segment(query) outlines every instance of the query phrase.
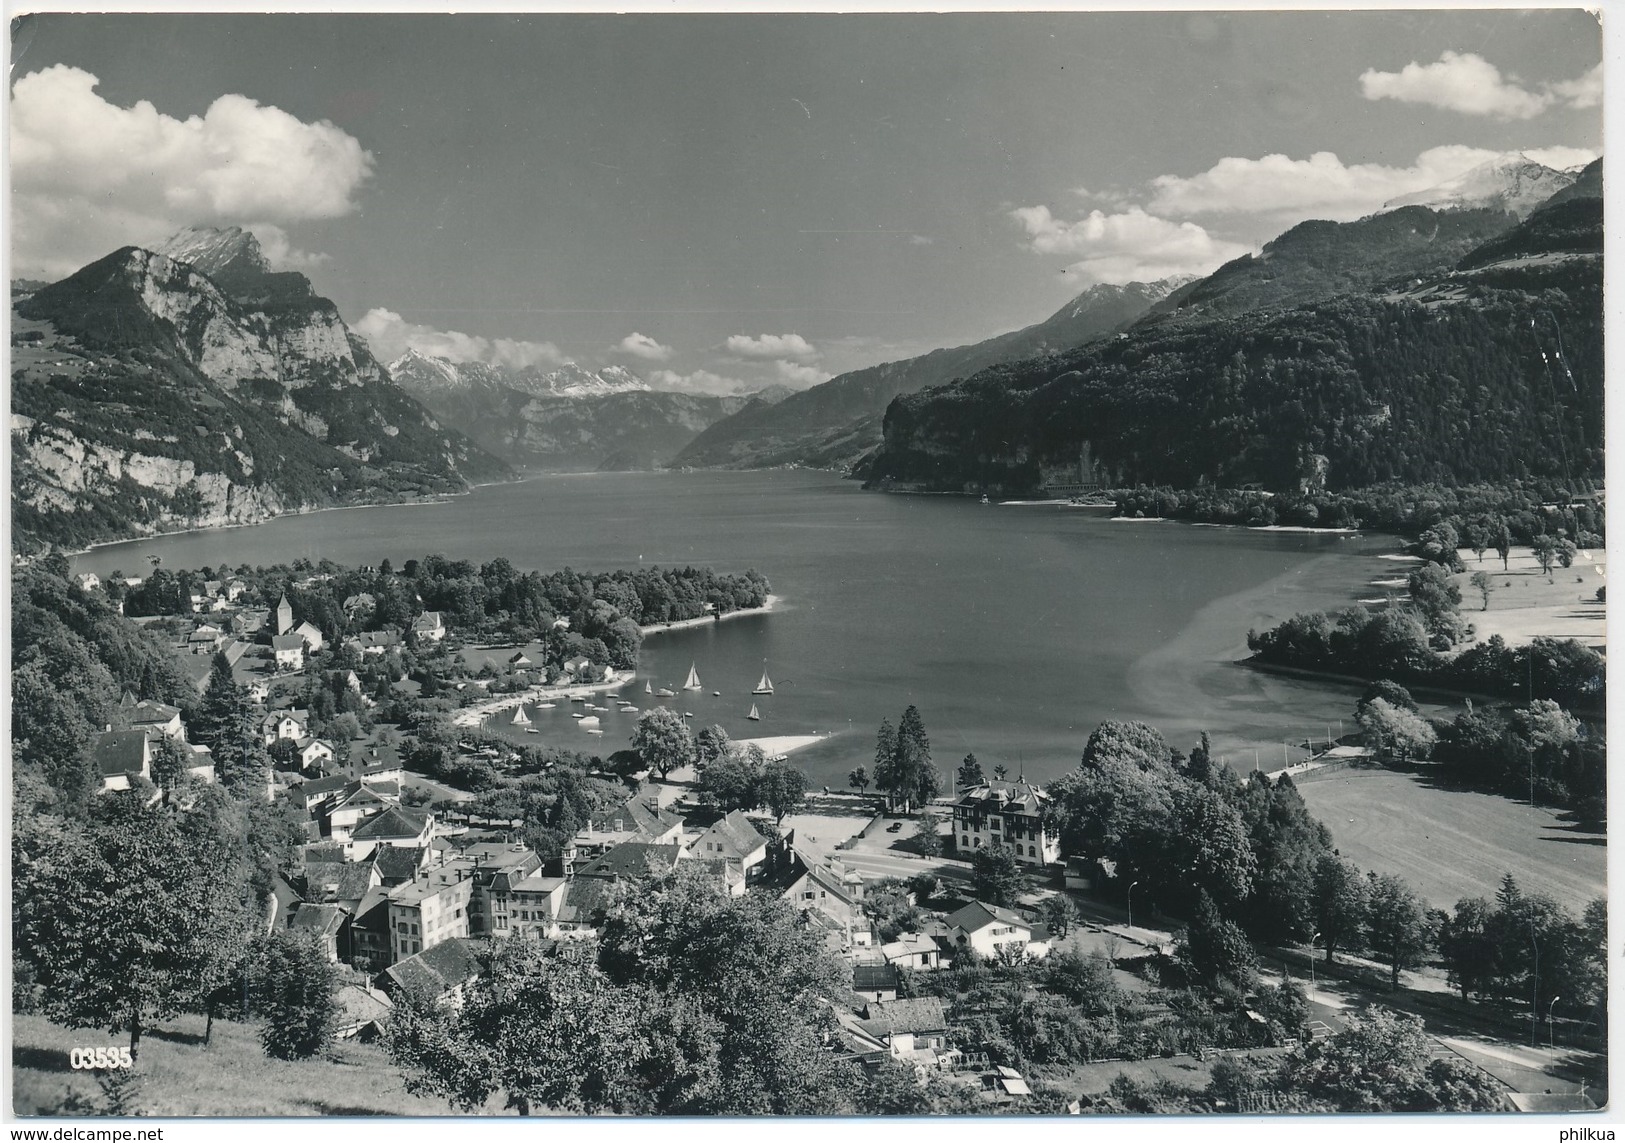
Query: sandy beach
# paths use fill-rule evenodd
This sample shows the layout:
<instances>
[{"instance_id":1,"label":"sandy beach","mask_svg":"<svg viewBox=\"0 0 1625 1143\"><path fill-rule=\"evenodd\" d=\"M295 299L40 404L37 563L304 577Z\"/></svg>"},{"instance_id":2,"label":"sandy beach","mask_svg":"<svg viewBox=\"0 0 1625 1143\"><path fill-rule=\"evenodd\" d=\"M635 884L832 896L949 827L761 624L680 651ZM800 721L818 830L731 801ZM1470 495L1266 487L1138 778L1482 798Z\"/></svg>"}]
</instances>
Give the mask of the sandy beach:
<instances>
[{"instance_id":1,"label":"sandy beach","mask_svg":"<svg viewBox=\"0 0 1625 1143\"><path fill-rule=\"evenodd\" d=\"M645 638L658 633L705 626L739 617L757 615L772 612L781 601L781 597L769 593L762 607L741 609L729 612L719 617L713 614L680 621L643 626L638 629Z\"/></svg>"}]
</instances>

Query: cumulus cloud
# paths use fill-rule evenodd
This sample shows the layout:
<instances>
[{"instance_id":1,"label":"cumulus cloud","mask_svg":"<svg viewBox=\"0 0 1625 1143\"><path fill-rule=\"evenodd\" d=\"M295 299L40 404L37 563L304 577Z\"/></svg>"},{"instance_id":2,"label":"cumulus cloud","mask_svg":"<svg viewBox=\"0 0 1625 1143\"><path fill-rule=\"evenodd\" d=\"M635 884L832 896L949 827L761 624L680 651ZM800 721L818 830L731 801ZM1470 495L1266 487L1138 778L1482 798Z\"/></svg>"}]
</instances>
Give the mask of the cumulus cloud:
<instances>
[{"instance_id":1,"label":"cumulus cloud","mask_svg":"<svg viewBox=\"0 0 1625 1143\"><path fill-rule=\"evenodd\" d=\"M1369 69L1359 77L1363 96L1369 100L1389 99L1438 107L1469 115L1486 116L1506 120L1534 118L1557 104L1583 109L1598 106L1601 99L1601 65L1577 80L1543 84L1540 91L1532 90L1513 76L1504 76L1496 66L1473 52L1462 53L1446 50L1437 61L1425 65L1413 61L1396 73Z\"/></svg>"},{"instance_id":2,"label":"cumulus cloud","mask_svg":"<svg viewBox=\"0 0 1625 1143\"><path fill-rule=\"evenodd\" d=\"M146 100L125 109L97 95L97 76L69 65L54 65L17 80L10 103L14 263L16 271L56 277L126 244L154 244L187 224L251 224L279 226L304 220L338 217L354 211L359 190L373 171L373 157L349 134L326 120L309 123L240 94L221 95L203 114L182 120L164 114Z\"/></svg>"},{"instance_id":3,"label":"cumulus cloud","mask_svg":"<svg viewBox=\"0 0 1625 1143\"><path fill-rule=\"evenodd\" d=\"M443 357L458 363L477 362L511 368L523 368L534 365L567 363L567 359L553 343L486 337L409 322L398 313L379 307L368 311L354 326L355 331L367 340L375 355L386 362L395 360L410 349L425 355Z\"/></svg>"},{"instance_id":4,"label":"cumulus cloud","mask_svg":"<svg viewBox=\"0 0 1625 1143\"><path fill-rule=\"evenodd\" d=\"M1549 84L1549 92L1575 109L1587 109L1601 106L1603 89L1602 65L1600 61L1594 68L1576 80Z\"/></svg>"},{"instance_id":5,"label":"cumulus cloud","mask_svg":"<svg viewBox=\"0 0 1625 1143\"><path fill-rule=\"evenodd\" d=\"M1556 146L1548 148L1528 149L1521 152L1525 157L1549 167L1560 170L1568 170L1587 165L1599 157L1600 152L1592 149L1563 146Z\"/></svg>"},{"instance_id":6,"label":"cumulus cloud","mask_svg":"<svg viewBox=\"0 0 1625 1143\"><path fill-rule=\"evenodd\" d=\"M782 335L766 334L754 338L746 335L733 335L727 339L726 346L729 351L743 357L766 359L787 357L796 358L809 358L818 356L818 351L799 334L791 333Z\"/></svg>"},{"instance_id":7,"label":"cumulus cloud","mask_svg":"<svg viewBox=\"0 0 1625 1143\"><path fill-rule=\"evenodd\" d=\"M758 390L762 387L759 383L754 384L738 379L723 376L703 369L684 374L665 369L653 370L648 376L649 385L656 390L723 396L740 395Z\"/></svg>"},{"instance_id":8,"label":"cumulus cloud","mask_svg":"<svg viewBox=\"0 0 1625 1143\"><path fill-rule=\"evenodd\" d=\"M272 269L279 271L307 271L328 261L331 257L324 253L304 251L293 246L290 236L283 228L270 223L254 222L244 227L253 234Z\"/></svg>"},{"instance_id":9,"label":"cumulus cloud","mask_svg":"<svg viewBox=\"0 0 1625 1143\"><path fill-rule=\"evenodd\" d=\"M1177 222L1155 216L1137 206L1109 216L1098 209L1080 220L1070 222L1053 216L1047 206L1015 208L1009 215L1026 230L1029 248L1038 253L1081 256L1065 272L1086 284L1124 284L1134 281L1151 281L1175 275L1206 274L1228 261L1251 251L1248 246L1215 238L1202 227L1190 222Z\"/></svg>"},{"instance_id":10,"label":"cumulus cloud","mask_svg":"<svg viewBox=\"0 0 1625 1143\"><path fill-rule=\"evenodd\" d=\"M672 347L663 345L655 339L634 331L627 335L614 347L614 351L644 360L661 361L668 359L673 351Z\"/></svg>"},{"instance_id":11,"label":"cumulus cloud","mask_svg":"<svg viewBox=\"0 0 1625 1143\"><path fill-rule=\"evenodd\" d=\"M1273 216L1282 223L1314 217L1340 221L1353 220L1381 209L1385 202L1439 185L1483 163L1502 156L1503 152L1458 145L1446 145L1425 150L1407 167L1372 163L1345 164L1334 152L1317 152L1302 160L1276 153L1255 159L1227 156L1208 170L1189 177L1166 175L1152 179L1150 209L1164 215L1240 214ZM1561 169L1589 161L1596 153L1576 148L1559 147L1523 152L1529 158Z\"/></svg>"},{"instance_id":12,"label":"cumulus cloud","mask_svg":"<svg viewBox=\"0 0 1625 1143\"><path fill-rule=\"evenodd\" d=\"M789 361L780 360L774 362L778 380L784 384L800 388L810 387L831 379L832 374L812 366Z\"/></svg>"}]
</instances>

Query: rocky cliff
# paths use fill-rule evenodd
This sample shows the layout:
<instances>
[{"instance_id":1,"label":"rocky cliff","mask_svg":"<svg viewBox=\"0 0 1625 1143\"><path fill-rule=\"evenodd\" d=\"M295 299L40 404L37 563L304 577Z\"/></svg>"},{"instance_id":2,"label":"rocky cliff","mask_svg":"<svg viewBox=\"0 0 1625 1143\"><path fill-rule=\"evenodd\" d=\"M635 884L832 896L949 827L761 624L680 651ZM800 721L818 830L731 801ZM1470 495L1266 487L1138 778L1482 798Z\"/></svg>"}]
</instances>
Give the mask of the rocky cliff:
<instances>
[{"instance_id":1,"label":"rocky cliff","mask_svg":"<svg viewBox=\"0 0 1625 1143\"><path fill-rule=\"evenodd\" d=\"M169 529L255 521L279 513L341 503L382 501L465 489L469 480L498 478L508 470L395 386L327 299L317 296L302 276L272 273L250 234L193 230L164 245L210 266L229 286L190 262L135 247L123 248L65 279L20 298L14 306L12 411L14 535L19 546L74 545Z\"/></svg>"}]
</instances>

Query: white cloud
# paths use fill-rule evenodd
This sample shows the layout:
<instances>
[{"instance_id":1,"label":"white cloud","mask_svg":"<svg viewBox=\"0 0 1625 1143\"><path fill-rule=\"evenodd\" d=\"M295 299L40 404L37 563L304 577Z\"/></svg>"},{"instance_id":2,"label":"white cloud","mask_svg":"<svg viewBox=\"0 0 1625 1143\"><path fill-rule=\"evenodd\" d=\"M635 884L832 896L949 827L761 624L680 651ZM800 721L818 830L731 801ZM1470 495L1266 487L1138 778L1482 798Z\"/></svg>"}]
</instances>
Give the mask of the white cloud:
<instances>
[{"instance_id":1,"label":"white cloud","mask_svg":"<svg viewBox=\"0 0 1625 1143\"><path fill-rule=\"evenodd\" d=\"M810 366L794 362L780 360L773 363L780 382L791 386L805 388L830 380L833 374Z\"/></svg>"},{"instance_id":2,"label":"white cloud","mask_svg":"<svg viewBox=\"0 0 1625 1143\"><path fill-rule=\"evenodd\" d=\"M663 345L653 338L634 331L625 337L615 346L613 351L651 361L662 361L668 359L673 352L672 347Z\"/></svg>"},{"instance_id":3,"label":"white cloud","mask_svg":"<svg viewBox=\"0 0 1625 1143\"><path fill-rule=\"evenodd\" d=\"M911 234L908 240L911 245L920 246L928 246L934 244L934 239L930 236L918 234Z\"/></svg>"},{"instance_id":4,"label":"white cloud","mask_svg":"<svg viewBox=\"0 0 1625 1143\"><path fill-rule=\"evenodd\" d=\"M429 326L406 321L401 314L379 307L368 311L354 326L355 331L366 339L377 357L386 362L393 361L410 349L426 355L444 357L458 363L478 362L512 368L543 364L564 364L568 360L553 343L488 338L452 330L440 330Z\"/></svg>"},{"instance_id":5,"label":"white cloud","mask_svg":"<svg viewBox=\"0 0 1625 1143\"><path fill-rule=\"evenodd\" d=\"M161 113L147 100L124 109L96 94L97 77L76 67L54 65L16 81L10 102L14 271L58 277L125 244L155 244L183 226L193 224L277 225L346 215L355 209L357 192L372 173L373 157L350 135L328 121L308 122L239 94L222 95L201 115L181 120Z\"/></svg>"},{"instance_id":6,"label":"white cloud","mask_svg":"<svg viewBox=\"0 0 1625 1143\"><path fill-rule=\"evenodd\" d=\"M1555 146L1550 148L1526 149L1521 153L1529 159L1555 169L1566 170L1587 165L1599 157L1599 152L1591 149L1562 146Z\"/></svg>"},{"instance_id":7,"label":"white cloud","mask_svg":"<svg viewBox=\"0 0 1625 1143\"><path fill-rule=\"evenodd\" d=\"M768 359L788 357L809 358L818 356L818 351L799 334L790 333L781 335L765 334L755 338L745 335L731 335L725 343L730 352L744 357Z\"/></svg>"},{"instance_id":8,"label":"white cloud","mask_svg":"<svg viewBox=\"0 0 1625 1143\"><path fill-rule=\"evenodd\" d=\"M725 396L739 395L756 391L763 387L758 383L752 383L703 370L683 374L670 370L653 370L648 376L649 385L655 390Z\"/></svg>"},{"instance_id":9,"label":"white cloud","mask_svg":"<svg viewBox=\"0 0 1625 1143\"><path fill-rule=\"evenodd\" d=\"M1594 68L1576 80L1560 82L1547 85L1551 93L1575 109L1587 109L1600 106L1603 92L1602 64L1599 62Z\"/></svg>"},{"instance_id":10,"label":"white cloud","mask_svg":"<svg viewBox=\"0 0 1625 1143\"><path fill-rule=\"evenodd\" d=\"M1497 67L1475 53L1462 53L1446 50L1436 62L1424 65L1413 61L1398 72L1381 72L1370 68L1359 77L1363 96L1369 100L1390 99L1445 108L1464 114L1487 116L1502 119L1529 119L1541 114L1560 99L1555 93L1537 93L1522 86L1513 76L1504 77Z\"/></svg>"},{"instance_id":11,"label":"white cloud","mask_svg":"<svg viewBox=\"0 0 1625 1143\"><path fill-rule=\"evenodd\" d=\"M1275 153L1256 159L1226 157L1205 172L1189 177L1166 175L1153 179L1150 209L1166 215L1241 214L1275 216L1277 222L1298 221L1313 217L1345 222L1378 211L1386 201L1434 187L1504 153L1474 147L1447 145L1424 150L1409 167L1393 167L1375 163L1345 164L1333 152L1317 152L1302 160ZM1571 158L1564 166L1587 161L1594 153L1568 148L1524 152L1537 161Z\"/></svg>"},{"instance_id":12,"label":"white cloud","mask_svg":"<svg viewBox=\"0 0 1625 1143\"><path fill-rule=\"evenodd\" d=\"M1248 246L1215 238L1192 222L1176 222L1149 214L1139 206L1110 216L1097 209L1075 223L1055 218L1045 205L1013 209L1009 214L1027 231L1030 249L1043 254L1082 255L1065 272L1084 283L1123 284L1134 281L1152 281L1178 274L1206 274L1226 262L1250 251Z\"/></svg>"}]
</instances>

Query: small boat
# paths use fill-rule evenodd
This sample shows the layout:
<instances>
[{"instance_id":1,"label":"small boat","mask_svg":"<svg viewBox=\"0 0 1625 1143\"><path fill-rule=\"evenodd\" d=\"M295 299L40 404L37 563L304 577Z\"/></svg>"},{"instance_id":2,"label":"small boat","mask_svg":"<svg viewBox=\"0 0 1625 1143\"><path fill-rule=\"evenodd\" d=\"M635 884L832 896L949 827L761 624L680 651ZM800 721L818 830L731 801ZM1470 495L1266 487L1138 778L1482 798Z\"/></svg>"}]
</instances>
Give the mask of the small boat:
<instances>
[{"instance_id":1,"label":"small boat","mask_svg":"<svg viewBox=\"0 0 1625 1143\"><path fill-rule=\"evenodd\" d=\"M989 497L985 494L983 494L980 499L980 503L985 504L989 504L990 502Z\"/></svg>"},{"instance_id":2,"label":"small boat","mask_svg":"<svg viewBox=\"0 0 1625 1143\"><path fill-rule=\"evenodd\" d=\"M695 664L691 664L691 668L683 689L688 690L702 690L703 688L698 678Z\"/></svg>"},{"instance_id":3,"label":"small boat","mask_svg":"<svg viewBox=\"0 0 1625 1143\"><path fill-rule=\"evenodd\" d=\"M594 735L603 735L603 730L591 727L587 728L587 733Z\"/></svg>"},{"instance_id":4,"label":"small boat","mask_svg":"<svg viewBox=\"0 0 1625 1143\"><path fill-rule=\"evenodd\" d=\"M756 695L770 695L774 693L774 686L764 666L764 670L757 687L751 692Z\"/></svg>"},{"instance_id":5,"label":"small boat","mask_svg":"<svg viewBox=\"0 0 1625 1143\"><path fill-rule=\"evenodd\" d=\"M588 717L580 713L572 713L571 717L580 720L584 719Z\"/></svg>"},{"instance_id":6,"label":"small boat","mask_svg":"<svg viewBox=\"0 0 1625 1143\"><path fill-rule=\"evenodd\" d=\"M662 688L655 692L657 697L665 698L676 697L676 692L666 688Z\"/></svg>"},{"instance_id":7,"label":"small boat","mask_svg":"<svg viewBox=\"0 0 1625 1143\"><path fill-rule=\"evenodd\" d=\"M526 733L533 734L538 734L541 732L539 730L533 727L526 728Z\"/></svg>"},{"instance_id":8,"label":"small boat","mask_svg":"<svg viewBox=\"0 0 1625 1143\"><path fill-rule=\"evenodd\" d=\"M555 709L557 704L549 702L537 703L538 709Z\"/></svg>"},{"instance_id":9,"label":"small boat","mask_svg":"<svg viewBox=\"0 0 1625 1143\"><path fill-rule=\"evenodd\" d=\"M620 713L627 714L639 714L639 709L635 707L624 707L620 709Z\"/></svg>"},{"instance_id":10,"label":"small boat","mask_svg":"<svg viewBox=\"0 0 1625 1143\"><path fill-rule=\"evenodd\" d=\"M694 712L689 711L685 711L681 713L683 718L690 718L695 717Z\"/></svg>"},{"instance_id":11,"label":"small boat","mask_svg":"<svg viewBox=\"0 0 1625 1143\"><path fill-rule=\"evenodd\" d=\"M512 724L517 725L524 725L528 724L532 721L526 713L523 704L521 704L515 708L512 720Z\"/></svg>"},{"instance_id":12,"label":"small boat","mask_svg":"<svg viewBox=\"0 0 1625 1143\"><path fill-rule=\"evenodd\" d=\"M653 694L652 682L646 680L645 690L644 694Z\"/></svg>"},{"instance_id":13,"label":"small boat","mask_svg":"<svg viewBox=\"0 0 1625 1143\"><path fill-rule=\"evenodd\" d=\"M750 720L757 721L761 719L757 706L753 704L752 708L746 717Z\"/></svg>"},{"instance_id":14,"label":"small boat","mask_svg":"<svg viewBox=\"0 0 1625 1143\"><path fill-rule=\"evenodd\" d=\"M713 697L720 697L722 692L718 691L713 691L712 693Z\"/></svg>"},{"instance_id":15,"label":"small boat","mask_svg":"<svg viewBox=\"0 0 1625 1143\"><path fill-rule=\"evenodd\" d=\"M594 716L587 716L581 719L580 725L584 728L588 728L598 726L601 720Z\"/></svg>"}]
</instances>

